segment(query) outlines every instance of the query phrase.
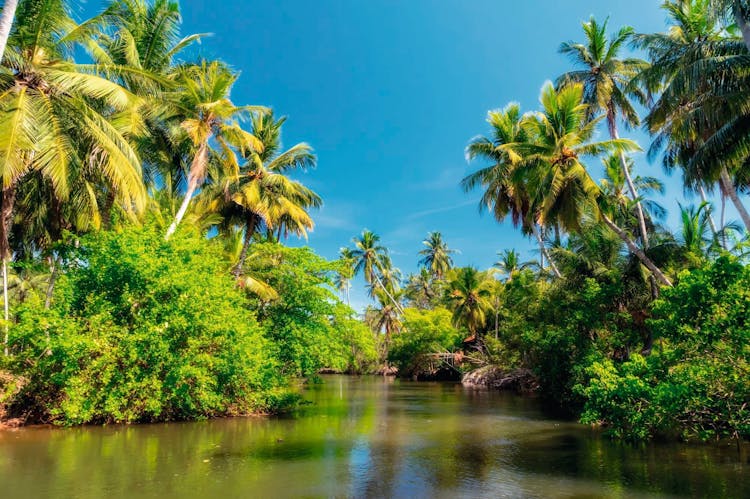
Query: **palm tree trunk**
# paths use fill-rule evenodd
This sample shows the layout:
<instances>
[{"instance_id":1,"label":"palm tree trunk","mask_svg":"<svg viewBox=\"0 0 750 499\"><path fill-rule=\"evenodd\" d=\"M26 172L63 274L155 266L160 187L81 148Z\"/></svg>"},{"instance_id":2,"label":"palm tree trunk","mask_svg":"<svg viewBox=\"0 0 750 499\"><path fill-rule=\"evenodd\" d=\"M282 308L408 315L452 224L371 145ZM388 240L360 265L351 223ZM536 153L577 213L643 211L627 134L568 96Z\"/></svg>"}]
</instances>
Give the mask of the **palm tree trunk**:
<instances>
[{"instance_id":1,"label":"palm tree trunk","mask_svg":"<svg viewBox=\"0 0 750 499\"><path fill-rule=\"evenodd\" d=\"M699 184L698 189L701 197L702 203L706 204L707 213L708 217L708 221L713 234L715 240L718 240L718 231L713 218L712 213L712 207L707 198L705 190L703 186Z\"/></svg>"},{"instance_id":2,"label":"palm tree trunk","mask_svg":"<svg viewBox=\"0 0 750 499\"><path fill-rule=\"evenodd\" d=\"M46 293L45 302L45 309L50 309L51 305L57 273L56 257L50 255L50 276Z\"/></svg>"},{"instance_id":3,"label":"palm tree trunk","mask_svg":"<svg viewBox=\"0 0 750 499\"><path fill-rule=\"evenodd\" d=\"M732 10L735 20L737 26L740 30L744 41L749 51L750 51L750 20L747 15L743 12L742 1L738 0L734 0L732 3Z\"/></svg>"},{"instance_id":4,"label":"palm tree trunk","mask_svg":"<svg viewBox=\"0 0 750 499\"><path fill-rule=\"evenodd\" d=\"M533 232L535 236L540 247L540 249L543 259L545 256L552 269L554 274L557 278L561 278L562 276L554 261L552 259L547 250L538 227L537 224L532 224ZM544 267L542 262L542 264L542 270Z\"/></svg>"},{"instance_id":5,"label":"palm tree trunk","mask_svg":"<svg viewBox=\"0 0 750 499\"><path fill-rule=\"evenodd\" d=\"M9 233L11 229L14 206L16 195L15 183L10 186L2 189L2 201L0 204L0 256L2 260L3 288L4 316L4 353L6 357L9 355L9 322L10 324L9 309L8 280L8 263L11 257L11 252L9 242Z\"/></svg>"},{"instance_id":6,"label":"palm tree trunk","mask_svg":"<svg viewBox=\"0 0 750 499\"><path fill-rule=\"evenodd\" d=\"M724 191L732 202L739 213L748 232L750 232L750 215L739 198L733 182L726 168L723 167L720 174L720 178Z\"/></svg>"},{"instance_id":7,"label":"palm tree trunk","mask_svg":"<svg viewBox=\"0 0 750 499\"><path fill-rule=\"evenodd\" d=\"M254 215L248 217L246 222L245 233L243 239L243 244L241 252L239 256L238 261L233 270L233 274L237 279L241 275L247 256L251 240L256 228L256 219Z\"/></svg>"},{"instance_id":8,"label":"palm tree trunk","mask_svg":"<svg viewBox=\"0 0 750 499\"><path fill-rule=\"evenodd\" d=\"M726 234L726 229L725 231L726 225L725 217L726 211L726 196L723 189L720 184L719 188L721 193L721 212L720 216L721 234L722 245L724 250L727 251Z\"/></svg>"},{"instance_id":9,"label":"palm tree trunk","mask_svg":"<svg viewBox=\"0 0 750 499\"><path fill-rule=\"evenodd\" d=\"M399 312L403 315L404 311L400 305L395 299L384 285L379 277L376 272L373 272L373 275L377 281L382 290L383 290Z\"/></svg>"},{"instance_id":10,"label":"palm tree trunk","mask_svg":"<svg viewBox=\"0 0 750 499\"><path fill-rule=\"evenodd\" d=\"M180 208L177 213L165 236L166 241L173 235L186 212L193 195L197 189L198 185L198 172L205 172L205 167L208 157L208 147L207 143L203 143L196 154L191 165L188 177L188 188Z\"/></svg>"},{"instance_id":11,"label":"palm tree trunk","mask_svg":"<svg viewBox=\"0 0 750 499\"><path fill-rule=\"evenodd\" d=\"M13 23L18 2L17 0L5 0L2 8L2 12L0 15L0 60L2 60Z\"/></svg>"},{"instance_id":12,"label":"palm tree trunk","mask_svg":"<svg viewBox=\"0 0 750 499\"><path fill-rule=\"evenodd\" d=\"M644 248L649 248L649 241L642 204L638 198L638 194L629 170L624 152L620 151L619 155L621 166L632 200L636 202L636 212L642 241ZM615 140L619 140L619 135L615 115L609 112L608 117L611 138Z\"/></svg>"},{"instance_id":13,"label":"palm tree trunk","mask_svg":"<svg viewBox=\"0 0 750 499\"><path fill-rule=\"evenodd\" d=\"M606 215L602 213L601 216L606 225L615 232L628 247L631 252L636 255L639 259L652 273L661 284L671 287L672 283L644 252L644 251L637 246L624 231L620 228Z\"/></svg>"}]
</instances>

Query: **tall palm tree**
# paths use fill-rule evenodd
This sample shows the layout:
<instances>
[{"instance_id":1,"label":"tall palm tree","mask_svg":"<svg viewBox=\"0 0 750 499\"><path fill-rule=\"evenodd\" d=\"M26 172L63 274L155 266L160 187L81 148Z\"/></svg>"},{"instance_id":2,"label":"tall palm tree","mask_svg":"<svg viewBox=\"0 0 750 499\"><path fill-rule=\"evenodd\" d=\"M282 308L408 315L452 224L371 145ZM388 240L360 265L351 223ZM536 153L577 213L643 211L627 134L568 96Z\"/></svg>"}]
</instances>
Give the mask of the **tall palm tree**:
<instances>
[{"instance_id":1,"label":"tall palm tree","mask_svg":"<svg viewBox=\"0 0 750 499\"><path fill-rule=\"evenodd\" d=\"M427 237L422 243L427 247L418 253L423 256L419 261L419 265L423 266L429 270L435 278L442 279L453 265L451 255L457 252L450 249L442 238L441 232L430 232Z\"/></svg>"},{"instance_id":2,"label":"tall palm tree","mask_svg":"<svg viewBox=\"0 0 750 499\"><path fill-rule=\"evenodd\" d=\"M345 247L340 249L339 254L339 265L338 270L334 278L334 282L342 297L346 299L347 305L351 305L350 300L351 281L354 276L354 268L356 260L351 249Z\"/></svg>"},{"instance_id":3,"label":"tall palm tree","mask_svg":"<svg viewBox=\"0 0 750 499\"><path fill-rule=\"evenodd\" d=\"M448 300L452 303L453 309L452 321L455 327L466 327L470 334L468 341L474 341L485 325L487 312L492 309L490 283L487 275L472 267L457 269L454 278L450 280L446 291Z\"/></svg>"},{"instance_id":4,"label":"tall palm tree","mask_svg":"<svg viewBox=\"0 0 750 499\"><path fill-rule=\"evenodd\" d=\"M183 201L166 233L166 239L172 235L183 218L197 189L202 186L207 176L210 155L214 154L227 156L226 164L231 164L238 168L235 151L246 152L254 151L262 152L263 144L254 136L240 127L238 120L245 118L250 112L265 112L265 109L255 106L235 106L230 99L230 92L238 76L224 64L218 61L209 62L205 60L198 64L184 66L179 70L177 79L179 87L172 95L172 103L182 116L180 127L194 149L193 158L187 173L187 186Z\"/></svg>"},{"instance_id":5,"label":"tall palm tree","mask_svg":"<svg viewBox=\"0 0 750 499\"><path fill-rule=\"evenodd\" d=\"M380 275L390 266L390 259L387 248L379 243L381 238L372 231L364 230L360 236L353 239L354 247L351 253L355 260L354 271L355 275L362 273L367 283L374 289L380 289L391 301L394 306L399 312L403 313L403 309L394 296L383 281Z\"/></svg>"},{"instance_id":6,"label":"tall palm tree","mask_svg":"<svg viewBox=\"0 0 750 499\"><path fill-rule=\"evenodd\" d=\"M700 192L718 182L723 196L727 196L737 209L748 231L750 231L750 214L739 197L737 187L750 185L747 163L750 159L749 119L746 111L749 100L747 50L744 43L733 37L719 24L707 1L695 0L682 0L663 4L670 16L672 25L667 34L639 35L635 40L639 47L645 48L653 62L652 66L641 75L640 80L652 89L661 89L661 94L651 107L646 122L654 138L649 154L652 158L664 150L664 166L668 168L682 167L687 187Z\"/></svg>"},{"instance_id":7,"label":"tall palm tree","mask_svg":"<svg viewBox=\"0 0 750 499\"><path fill-rule=\"evenodd\" d=\"M493 134L489 137L480 136L473 139L468 146L466 152L467 160L483 159L491 164L465 177L461 182L463 189L467 192L481 186L483 191L479 206L480 211L490 210L497 221L501 222L509 215L514 226L522 229L523 233L529 235L533 234L539 244L542 269L546 258L556 276L561 277L554 262L550 257L543 238L544 228L540 228L532 215L532 195L529 191L525 171L519 168L523 158L509 145L522 143L532 140L524 126L524 121L529 118L521 114L520 106L516 103L511 103L501 110L489 111L487 120L491 127Z\"/></svg>"},{"instance_id":8,"label":"tall palm tree","mask_svg":"<svg viewBox=\"0 0 750 499\"><path fill-rule=\"evenodd\" d=\"M587 105L590 117L603 113L606 117L607 126L612 139L619 139L618 119L622 120L627 126L632 127L639 125L639 116L630 99L634 98L641 103L646 102L646 95L639 87L630 85L634 77L647 66L647 62L633 58L619 58L622 49L634 33L632 27L623 27L609 39L606 34L608 19L600 24L593 17L582 26L586 39L585 43L566 42L561 45L560 52L570 57L577 68L562 75L558 80L558 84L579 83L583 85L584 93L584 101ZM636 187L631 177L624 151L619 151L622 170L627 183L631 198L635 203L641 238L644 246L648 247L648 235L645 218Z\"/></svg>"},{"instance_id":9,"label":"tall palm tree","mask_svg":"<svg viewBox=\"0 0 750 499\"><path fill-rule=\"evenodd\" d=\"M239 275L245 262L249 246L253 236L265 227L267 232L292 233L305 237L308 231L313 229L314 223L308 212L309 208L321 207L322 202L319 196L300 182L291 179L286 175L295 170L304 170L316 167L316 158L310 146L302 142L282 151L281 130L286 118L277 119L270 113L253 115L251 132L262 147L245 152L245 162L239 169L239 178L228 176L208 190L207 195L216 200L217 210L224 218L222 228L239 224L244 226L244 241L234 273ZM221 161L231 161L235 158L231 153Z\"/></svg>"},{"instance_id":10,"label":"tall palm tree","mask_svg":"<svg viewBox=\"0 0 750 499\"><path fill-rule=\"evenodd\" d=\"M507 145L524 157L524 165L528 168L535 194L534 206L536 216L542 225L552 220L569 232L580 231L582 218L588 213L597 216L618 235L628 247L654 275L657 280L665 285L671 286L671 282L629 235L613 221L611 211L612 207L602 195L600 190L589 174L583 161L587 157L595 157L607 154L638 150L638 145L628 139L612 139L595 143L591 140L602 117L587 119L587 105L583 102L584 87L580 84L570 84L558 90L549 82L542 90L541 101L543 110L525 123L531 136L535 137L533 141Z\"/></svg>"},{"instance_id":11,"label":"tall palm tree","mask_svg":"<svg viewBox=\"0 0 750 499\"><path fill-rule=\"evenodd\" d=\"M83 169L96 170L105 180L110 189L121 194L130 209L141 210L145 204L145 192L142 185L140 161L128 139L142 132L138 111L139 99L122 87L99 74L97 70L120 71L124 68L96 68L71 62L73 47L89 36L86 24L78 25L70 18L66 2L58 0L23 1L16 12L17 22L11 34L0 72L0 176L3 182L0 212L0 255L3 260L6 329L8 317L7 284L7 264L11 257L9 235L19 183L31 172L38 171L50 182L56 198L63 201L68 198L74 172Z\"/></svg>"},{"instance_id":12,"label":"tall palm tree","mask_svg":"<svg viewBox=\"0 0 750 499\"><path fill-rule=\"evenodd\" d=\"M421 309L425 309L429 308L433 300L436 296L435 286L439 283L435 282L433 274L426 268L420 268L419 274L412 274L408 277L405 290L405 295L412 305Z\"/></svg>"},{"instance_id":13,"label":"tall palm tree","mask_svg":"<svg viewBox=\"0 0 750 499\"><path fill-rule=\"evenodd\" d=\"M8 42L18 4L18 0L5 0L3 4L2 11L0 14L0 60L2 59Z\"/></svg>"}]
</instances>

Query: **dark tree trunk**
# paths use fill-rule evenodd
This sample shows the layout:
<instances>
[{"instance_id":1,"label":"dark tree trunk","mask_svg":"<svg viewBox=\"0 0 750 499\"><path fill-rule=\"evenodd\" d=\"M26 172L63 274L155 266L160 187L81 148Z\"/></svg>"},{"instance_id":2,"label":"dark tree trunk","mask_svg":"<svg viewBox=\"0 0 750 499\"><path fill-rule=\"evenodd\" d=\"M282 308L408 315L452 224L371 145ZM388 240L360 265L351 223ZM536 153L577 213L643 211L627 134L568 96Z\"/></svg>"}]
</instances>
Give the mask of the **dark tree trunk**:
<instances>
[{"instance_id":1,"label":"dark tree trunk","mask_svg":"<svg viewBox=\"0 0 750 499\"><path fill-rule=\"evenodd\" d=\"M246 221L245 231L243 239L243 244L241 252L239 256L238 261L233 270L233 274L237 279L242 273L247 256L252 237L257 227L257 217L254 215L250 215Z\"/></svg>"}]
</instances>

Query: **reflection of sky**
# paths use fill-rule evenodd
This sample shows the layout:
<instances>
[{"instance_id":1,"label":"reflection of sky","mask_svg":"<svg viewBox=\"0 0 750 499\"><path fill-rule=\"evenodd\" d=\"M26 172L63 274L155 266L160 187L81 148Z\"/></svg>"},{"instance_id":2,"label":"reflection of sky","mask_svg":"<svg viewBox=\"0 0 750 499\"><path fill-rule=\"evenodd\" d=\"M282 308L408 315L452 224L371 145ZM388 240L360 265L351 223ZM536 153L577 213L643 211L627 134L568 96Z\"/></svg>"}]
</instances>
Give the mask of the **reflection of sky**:
<instances>
[{"instance_id":1,"label":"reflection of sky","mask_svg":"<svg viewBox=\"0 0 750 499\"><path fill-rule=\"evenodd\" d=\"M4 484L2 497L41 497L186 499L212 497L404 497L408 499L427 497L651 497L665 495L703 497L750 497L750 484L734 446L694 446L654 444L636 447L614 443L579 425L546 419L534 400L486 392L467 392L452 384L402 382L373 377L325 377L330 382L311 388L305 395L315 402L294 418L237 418L194 423L55 430L36 428L0 433L0 483Z\"/></svg>"}]
</instances>

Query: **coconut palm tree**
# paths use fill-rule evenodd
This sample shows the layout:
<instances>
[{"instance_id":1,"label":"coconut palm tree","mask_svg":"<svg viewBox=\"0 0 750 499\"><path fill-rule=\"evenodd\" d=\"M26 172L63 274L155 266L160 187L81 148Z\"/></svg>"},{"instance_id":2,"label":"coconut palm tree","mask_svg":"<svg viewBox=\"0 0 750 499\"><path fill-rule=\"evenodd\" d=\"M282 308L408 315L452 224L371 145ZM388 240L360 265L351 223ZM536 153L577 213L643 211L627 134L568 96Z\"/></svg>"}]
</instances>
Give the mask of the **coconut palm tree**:
<instances>
[{"instance_id":1,"label":"coconut palm tree","mask_svg":"<svg viewBox=\"0 0 750 499\"><path fill-rule=\"evenodd\" d=\"M427 237L422 243L427 247L418 253L423 256L419 261L419 265L423 266L429 270L435 278L442 279L453 265L451 255L457 251L449 249L440 232L430 232Z\"/></svg>"},{"instance_id":2,"label":"coconut palm tree","mask_svg":"<svg viewBox=\"0 0 750 499\"><path fill-rule=\"evenodd\" d=\"M182 203L166 233L167 239L173 234L186 213L194 194L203 184L206 179L211 155L225 156L224 164L232 165L239 171L239 164L236 157L236 150L246 154L252 151L263 152L263 143L253 135L240 127L238 120L246 118L251 112L266 112L265 108L254 106L235 106L230 99L230 92L238 76L220 61L204 61L198 64L182 66L177 73L177 81L179 88L170 95L171 103L179 112L182 117L180 124L181 131L186 136L194 151L192 160L187 173L187 186Z\"/></svg>"},{"instance_id":3,"label":"coconut palm tree","mask_svg":"<svg viewBox=\"0 0 750 499\"><path fill-rule=\"evenodd\" d=\"M671 18L672 25L668 33L636 36L635 40L638 46L647 50L653 63L638 79L651 90L660 89L661 94L651 107L645 121L654 138L649 153L652 158L664 151L663 160L665 168L681 167L687 187L698 192L706 200L704 192L718 182L723 196L727 196L737 209L748 231L750 231L750 214L738 196L738 186L747 187L750 183L750 174L746 165L750 159L748 133L750 120L745 110L750 99L748 88L746 47L717 23L717 18L706 1L686 0L663 4Z\"/></svg>"},{"instance_id":4,"label":"coconut palm tree","mask_svg":"<svg viewBox=\"0 0 750 499\"><path fill-rule=\"evenodd\" d=\"M612 220L612 205L602 194L599 187L590 176L583 161L588 157L596 157L607 154L639 150L637 144L627 139L612 139L595 143L591 140L602 117L587 119L587 105L583 102L584 87L580 84L570 84L559 90L549 83L543 87L541 97L542 111L525 123L535 140L507 146L516 150L523 158L535 195L533 204L535 215L542 225L553 221L569 232L579 231L585 214L594 214L613 230L662 284L671 286L671 282L636 243L633 238Z\"/></svg>"},{"instance_id":5,"label":"coconut palm tree","mask_svg":"<svg viewBox=\"0 0 750 499\"><path fill-rule=\"evenodd\" d=\"M351 253L355 260L354 275L363 274L365 281L370 285L373 290L380 289L390 299L396 310L403 313L403 309L381 278L381 274L386 271L391 265L391 263L387 248L379 243L381 238L372 231L364 230L360 236L353 239L354 247Z\"/></svg>"},{"instance_id":6,"label":"coconut palm tree","mask_svg":"<svg viewBox=\"0 0 750 499\"><path fill-rule=\"evenodd\" d=\"M449 280L446 292L447 298L452 305L453 310L452 321L455 327L464 327L471 333L467 341L474 341L486 324L486 315L488 311L492 310L490 280L486 274L472 267L457 269L453 278Z\"/></svg>"},{"instance_id":7,"label":"coconut palm tree","mask_svg":"<svg viewBox=\"0 0 750 499\"><path fill-rule=\"evenodd\" d=\"M405 296L411 302L411 306L422 309L429 309L437 294L435 288L438 284L435 280L433 274L426 268L420 268L419 273L409 275L405 289Z\"/></svg>"},{"instance_id":8,"label":"coconut palm tree","mask_svg":"<svg viewBox=\"0 0 750 499\"><path fill-rule=\"evenodd\" d=\"M532 262L520 262L520 254L514 249L506 250L508 249L497 253L500 259L492 265L498 269L500 273L506 277L506 282L511 282L516 275L521 271L534 265L536 265Z\"/></svg>"},{"instance_id":9,"label":"coconut palm tree","mask_svg":"<svg viewBox=\"0 0 750 499\"><path fill-rule=\"evenodd\" d=\"M338 262L339 266L334 278L334 284L341 294L342 298L346 298L347 305L351 305L350 300L351 281L354 276L354 268L356 260L350 248L345 247L340 249Z\"/></svg>"},{"instance_id":10,"label":"coconut palm tree","mask_svg":"<svg viewBox=\"0 0 750 499\"><path fill-rule=\"evenodd\" d=\"M523 169L518 170L523 158L509 145L525 143L531 139L523 124L529 117L522 115L520 107L517 103L511 103L501 110L489 111L487 120L493 132L490 137L476 137L469 144L466 151L467 160L483 159L491 164L465 177L460 184L467 193L481 186L483 191L479 206L480 211L490 210L497 221L501 222L509 215L514 226L522 229L523 233L529 235L533 234L539 245L541 261L540 267L544 269L544 258L549 262L555 275L561 277L553 261L550 257L544 241L545 227L540 227L532 215L532 197L528 187L528 180Z\"/></svg>"},{"instance_id":11,"label":"coconut palm tree","mask_svg":"<svg viewBox=\"0 0 750 499\"><path fill-rule=\"evenodd\" d=\"M631 27L623 27L609 39L607 34L608 19L601 24L593 17L582 26L586 39L585 43L564 42L558 51L570 57L573 63L577 66L575 70L568 72L558 78L558 85L573 83L583 84L584 94L584 101L588 106L587 111L590 118L604 113L611 139L619 139L618 120L622 120L626 126L634 127L639 125L639 116L631 100L633 97L640 103L646 102L646 95L639 87L630 85L634 77L648 65L645 61L633 58L619 59L621 51L634 33ZM645 218L636 187L631 177L624 151L620 150L619 154L622 171L628 186L631 199L635 201L635 207L640 230L640 236L644 246L648 248L648 235Z\"/></svg>"},{"instance_id":12,"label":"coconut palm tree","mask_svg":"<svg viewBox=\"0 0 750 499\"><path fill-rule=\"evenodd\" d=\"M270 113L252 115L252 133L262 147L245 153L245 162L239 169L239 177L226 176L208 189L205 197L214 200L215 210L224 217L219 229L224 230L238 224L244 226L244 240L234 273L239 276L245 262L252 237L264 228L270 233L287 234L293 233L304 238L308 231L313 229L314 223L307 210L321 206L322 202L319 196L300 182L291 179L286 175L295 170L304 170L316 167L316 158L310 146L302 142L282 151L281 130L286 118L277 119ZM220 158L220 163L233 161L234 155L230 153Z\"/></svg>"},{"instance_id":13,"label":"coconut palm tree","mask_svg":"<svg viewBox=\"0 0 750 499\"><path fill-rule=\"evenodd\" d=\"M142 185L140 161L129 140L143 131L138 111L140 100L127 90L98 73L96 68L71 62L73 46L88 37L87 24L78 25L69 16L66 3L59 0L41 0L21 3L16 13L17 21L4 55L4 65L0 73L0 176L3 182L0 215L0 249L4 270L4 294L7 299L7 265L11 255L9 236L19 183L31 172L38 171L49 181L57 200L67 200L78 171L93 170L105 180L108 188L126 200L127 209L141 210L145 204L145 192ZM99 68L109 71L125 71L124 67ZM8 303L5 299L6 328L8 316Z\"/></svg>"}]
</instances>

